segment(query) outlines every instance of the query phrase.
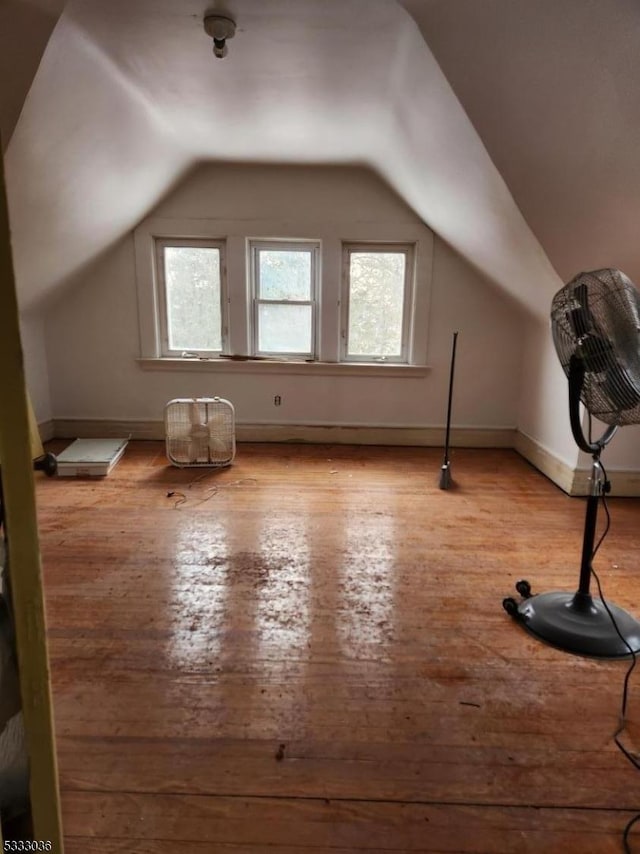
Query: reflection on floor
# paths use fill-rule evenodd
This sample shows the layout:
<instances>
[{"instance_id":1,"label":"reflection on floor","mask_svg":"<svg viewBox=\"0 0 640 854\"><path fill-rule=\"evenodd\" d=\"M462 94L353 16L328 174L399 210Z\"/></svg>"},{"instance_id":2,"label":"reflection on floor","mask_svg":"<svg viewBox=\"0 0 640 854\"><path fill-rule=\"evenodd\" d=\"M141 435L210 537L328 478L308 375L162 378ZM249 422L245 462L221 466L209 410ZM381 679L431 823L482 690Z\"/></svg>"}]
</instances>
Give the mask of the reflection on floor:
<instances>
[{"instance_id":1,"label":"reflection on floor","mask_svg":"<svg viewBox=\"0 0 640 854\"><path fill-rule=\"evenodd\" d=\"M226 470L179 470L167 466L161 443L131 442L119 466L105 480L39 480L38 494L67 853L145 852L280 854L369 851L618 852L622 827L640 804L640 777L610 743L618 718L624 664L579 659L536 643L506 616L500 604L523 576L538 590L576 588L584 502L568 498L512 451L455 451L452 466L456 487L439 491L439 450L337 446L240 445L236 463ZM613 530L598 557L606 592L617 604L638 611L639 500L612 500Z\"/></svg>"}]
</instances>

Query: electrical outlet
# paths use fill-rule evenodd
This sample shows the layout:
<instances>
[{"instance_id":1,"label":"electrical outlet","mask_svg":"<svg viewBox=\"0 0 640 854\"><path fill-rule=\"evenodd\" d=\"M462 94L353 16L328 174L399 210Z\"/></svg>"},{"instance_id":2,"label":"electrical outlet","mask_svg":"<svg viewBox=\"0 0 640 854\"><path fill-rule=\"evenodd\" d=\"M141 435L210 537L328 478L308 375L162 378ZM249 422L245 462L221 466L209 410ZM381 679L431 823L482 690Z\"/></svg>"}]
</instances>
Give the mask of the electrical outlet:
<instances>
[{"instance_id":1,"label":"electrical outlet","mask_svg":"<svg viewBox=\"0 0 640 854\"><path fill-rule=\"evenodd\" d=\"M282 402L282 399L280 395L276 395L275 397L274 395L274 405L276 406L280 406Z\"/></svg>"}]
</instances>

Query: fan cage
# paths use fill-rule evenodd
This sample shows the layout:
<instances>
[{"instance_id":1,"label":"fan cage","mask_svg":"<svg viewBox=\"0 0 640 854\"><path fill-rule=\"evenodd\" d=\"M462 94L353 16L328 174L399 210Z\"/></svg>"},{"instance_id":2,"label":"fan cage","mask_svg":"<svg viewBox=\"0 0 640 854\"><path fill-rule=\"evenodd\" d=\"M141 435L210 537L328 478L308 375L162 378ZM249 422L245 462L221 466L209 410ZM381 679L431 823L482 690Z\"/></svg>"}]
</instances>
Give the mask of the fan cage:
<instances>
[{"instance_id":1,"label":"fan cage","mask_svg":"<svg viewBox=\"0 0 640 854\"><path fill-rule=\"evenodd\" d=\"M165 406L165 422L166 456L172 464L179 467L221 467L231 464L235 456L235 413L233 405L227 400L217 397L212 398L174 399Z\"/></svg>"},{"instance_id":2,"label":"fan cage","mask_svg":"<svg viewBox=\"0 0 640 854\"><path fill-rule=\"evenodd\" d=\"M580 399L590 414L606 424L619 426L640 423L640 294L632 282L620 271L611 268L578 274L554 296L551 309L552 335L558 356L567 377L574 357L580 360L585 372Z\"/></svg>"}]
</instances>

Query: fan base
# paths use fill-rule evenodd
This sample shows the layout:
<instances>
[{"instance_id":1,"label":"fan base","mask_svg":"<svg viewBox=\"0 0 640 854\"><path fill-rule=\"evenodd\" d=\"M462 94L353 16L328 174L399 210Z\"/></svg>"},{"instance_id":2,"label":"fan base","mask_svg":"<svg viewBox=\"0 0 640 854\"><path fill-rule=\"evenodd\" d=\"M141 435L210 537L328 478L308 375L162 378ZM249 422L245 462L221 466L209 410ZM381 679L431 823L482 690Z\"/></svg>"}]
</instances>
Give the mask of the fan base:
<instances>
[{"instance_id":1,"label":"fan base","mask_svg":"<svg viewBox=\"0 0 640 854\"><path fill-rule=\"evenodd\" d=\"M528 598L518 606L516 617L530 633L556 647L572 653L599 658L618 658L630 656L629 646L635 653L640 652L640 622L618 606L607 603L619 630L619 635L601 600L595 599L588 594L559 592L549 592Z\"/></svg>"}]
</instances>

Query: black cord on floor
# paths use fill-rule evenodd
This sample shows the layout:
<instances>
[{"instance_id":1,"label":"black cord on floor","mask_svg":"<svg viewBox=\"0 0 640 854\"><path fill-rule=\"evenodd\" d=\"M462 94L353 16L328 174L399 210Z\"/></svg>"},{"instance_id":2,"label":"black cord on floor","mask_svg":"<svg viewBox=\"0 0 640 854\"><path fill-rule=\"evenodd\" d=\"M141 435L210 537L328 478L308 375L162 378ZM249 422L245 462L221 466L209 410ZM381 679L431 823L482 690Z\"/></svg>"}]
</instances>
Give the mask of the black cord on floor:
<instances>
[{"instance_id":1,"label":"black cord on floor","mask_svg":"<svg viewBox=\"0 0 640 854\"><path fill-rule=\"evenodd\" d=\"M256 478L250 477L228 482L226 482L207 487L205 496L194 500L189 499L184 492L177 490L171 490L166 493L166 497L171 498L177 497L174 503L174 509L179 509L182 505L192 501L195 505L204 503L220 491L232 487L241 486L248 483L257 483ZM193 479L188 485L188 490L197 483L201 482L204 478L212 473L210 470Z\"/></svg>"},{"instance_id":2,"label":"black cord on floor","mask_svg":"<svg viewBox=\"0 0 640 854\"><path fill-rule=\"evenodd\" d=\"M625 827L623 834L623 842L625 854L631 854L631 850L629 846L629 834L631 829L640 819L640 812L630 820Z\"/></svg>"},{"instance_id":3,"label":"black cord on floor","mask_svg":"<svg viewBox=\"0 0 640 854\"><path fill-rule=\"evenodd\" d=\"M599 577L593 567L592 562L609 531L611 524L611 518L606 498L609 482L605 467L600 463L604 478L605 486L601 494L601 499L606 517L606 525L592 553L590 570L596 582L600 598L616 632L630 653L632 660L625 674L623 686L619 725L613 735L613 740L620 751L636 769L640 770L640 759L626 748L620 739L626 727L627 721L627 709L630 679L637 663L637 654L622 634L605 598ZM629 845L629 835L632 828L640 819L640 812L626 824L623 833L623 843L625 854L632 854Z\"/></svg>"}]
</instances>

